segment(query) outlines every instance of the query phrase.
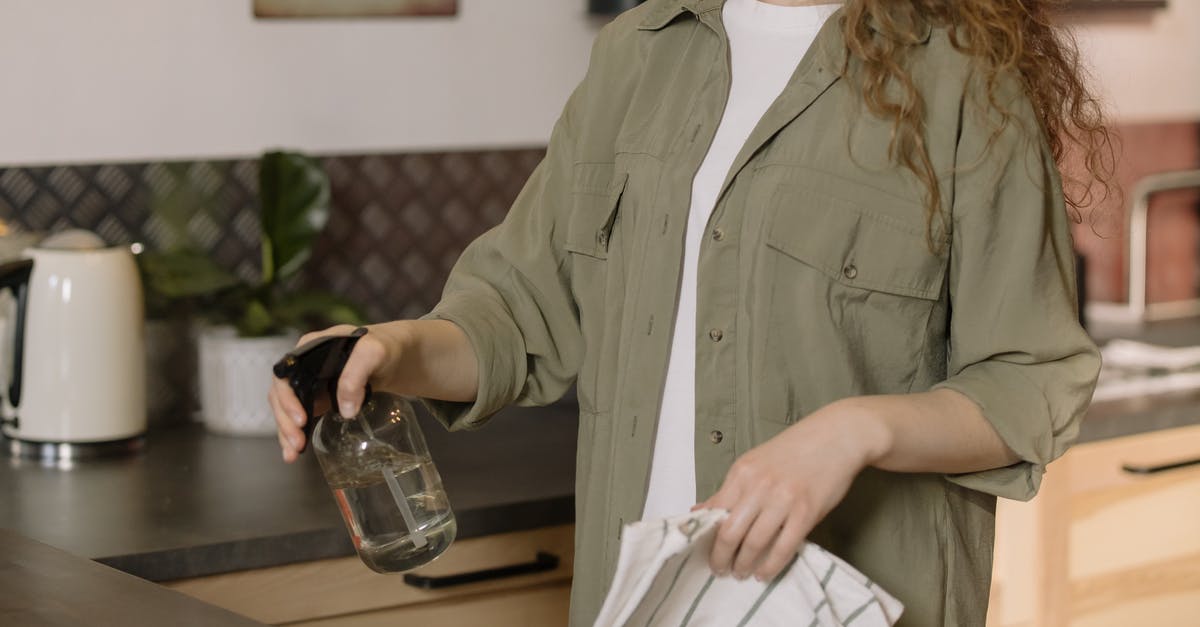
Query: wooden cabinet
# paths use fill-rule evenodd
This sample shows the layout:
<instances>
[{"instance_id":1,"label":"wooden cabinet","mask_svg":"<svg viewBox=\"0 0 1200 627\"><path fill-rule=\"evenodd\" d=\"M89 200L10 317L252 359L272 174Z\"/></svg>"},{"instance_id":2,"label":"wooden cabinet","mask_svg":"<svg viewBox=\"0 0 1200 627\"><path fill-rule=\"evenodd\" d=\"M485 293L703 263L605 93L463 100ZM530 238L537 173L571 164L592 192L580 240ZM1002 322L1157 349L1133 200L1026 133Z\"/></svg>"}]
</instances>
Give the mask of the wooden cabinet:
<instances>
[{"instance_id":1,"label":"wooden cabinet","mask_svg":"<svg viewBox=\"0 0 1200 627\"><path fill-rule=\"evenodd\" d=\"M1200 625L1200 466L1195 465L1149 474L1135 474L1122 469L1125 464L1150 466L1200 457L1200 425L1114 439L1077 446L1049 467L1039 496L1028 503L1001 500L997 508L997 535L989 627L1099 627L1139 625L1163 627Z\"/></svg>"},{"instance_id":2,"label":"wooden cabinet","mask_svg":"<svg viewBox=\"0 0 1200 627\"><path fill-rule=\"evenodd\" d=\"M567 623L573 555L573 526L565 525L456 541L438 560L415 572L432 577L531 562L540 550L560 557L559 565L554 570L426 591L406 584L400 575L382 575L372 572L355 557L339 558L169 582L165 586L264 623L328 627L373 627L377 625L419 624L425 627L484 625L499 627L560 627Z\"/></svg>"}]
</instances>

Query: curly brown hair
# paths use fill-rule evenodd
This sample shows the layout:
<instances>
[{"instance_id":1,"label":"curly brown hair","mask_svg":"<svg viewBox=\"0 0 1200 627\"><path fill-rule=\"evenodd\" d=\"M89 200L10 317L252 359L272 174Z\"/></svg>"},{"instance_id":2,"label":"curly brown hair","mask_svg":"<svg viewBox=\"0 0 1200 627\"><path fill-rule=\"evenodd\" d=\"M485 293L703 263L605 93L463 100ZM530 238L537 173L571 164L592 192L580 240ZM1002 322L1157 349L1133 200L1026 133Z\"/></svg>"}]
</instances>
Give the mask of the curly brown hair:
<instances>
[{"instance_id":1,"label":"curly brown hair","mask_svg":"<svg viewBox=\"0 0 1200 627\"><path fill-rule=\"evenodd\" d=\"M1081 222L1081 209L1095 204L1092 181L1102 186L1104 198L1121 192L1112 180L1115 168L1114 138L1106 123L1103 107L1088 86L1074 35L1054 22L1063 5L1062 0L845 0L841 25L850 56L862 64L857 82L869 111L893 123L889 155L915 174L925 188L926 227L931 248L936 248L934 232L947 233L948 219L941 209L942 197L924 139L924 105L905 63L923 25L944 26L955 49L967 55L986 86L986 104L999 112L1000 123L990 134L988 146L998 137L1011 115L998 100L996 91L1002 75L1018 76L1032 105L1064 182L1064 195L1073 221ZM1083 168L1082 176L1074 176L1067 165L1068 158ZM887 94L892 84L899 86L899 100L890 100Z\"/></svg>"}]
</instances>

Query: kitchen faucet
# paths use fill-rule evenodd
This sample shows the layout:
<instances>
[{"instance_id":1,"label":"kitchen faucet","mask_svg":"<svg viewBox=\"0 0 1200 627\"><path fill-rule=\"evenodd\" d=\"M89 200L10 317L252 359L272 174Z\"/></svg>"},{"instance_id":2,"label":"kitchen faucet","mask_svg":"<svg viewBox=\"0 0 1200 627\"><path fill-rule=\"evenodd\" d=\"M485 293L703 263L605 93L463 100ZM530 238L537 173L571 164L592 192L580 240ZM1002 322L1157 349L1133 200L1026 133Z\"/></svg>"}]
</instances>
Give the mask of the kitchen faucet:
<instances>
[{"instance_id":1,"label":"kitchen faucet","mask_svg":"<svg viewBox=\"0 0 1200 627\"><path fill-rule=\"evenodd\" d=\"M1126 274L1128 289L1128 303L1090 303L1087 308L1087 315L1090 320L1115 324L1139 326L1149 321L1190 317L1200 315L1200 298L1147 304L1147 266L1148 214L1150 197L1160 192L1200 187L1200 170L1185 170L1152 174L1140 179L1133 188L1133 202L1129 214L1128 241L1126 261Z\"/></svg>"}]
</instances>

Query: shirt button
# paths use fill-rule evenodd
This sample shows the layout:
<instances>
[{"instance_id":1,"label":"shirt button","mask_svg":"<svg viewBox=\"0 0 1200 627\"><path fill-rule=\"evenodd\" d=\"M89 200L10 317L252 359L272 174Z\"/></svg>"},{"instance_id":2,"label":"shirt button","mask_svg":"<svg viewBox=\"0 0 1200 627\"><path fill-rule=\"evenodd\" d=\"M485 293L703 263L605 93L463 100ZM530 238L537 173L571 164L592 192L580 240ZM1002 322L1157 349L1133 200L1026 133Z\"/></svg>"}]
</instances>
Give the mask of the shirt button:
<instances>
[{"instance_id":1,"label":"shirt button","mask_svg":"<svg viewBox=\"0 0 1200 627\"><path fill-rule=\"evenodd\" d=\"M723 337L723 332L719 329L713 329L709 330L709 335L710 339L714 342L720 342Z\"/></svg>"},{"instance_id":2,"label":"shirt button","mask_svg":"<svg viewBox=\"0 0 1200 627\"><path fill-rule=\"evenodd\" d=\"M602 247L607 246L608 238L608 233L602 230L597 232L597 243Z\"/></svg>"},{"instance_id":3,"label":"shirt button","mask_svg":"<svg viewBox=\"0 0 1200 627\"><path fill-rule=\"evenodd\" d=\"M857 277L857 269L855 265L849 264L843 268L843 273L846 278L852 280Z\"/></svg>"},{"instance_id":4,"label":"shirt button","mask_svg":"<svg viewBox=\"0 0 1200 627\"><path fill-rule=\"evenodd\" d=\"M710 434L710 441L714 444L718 444L722 442L723 438L723 433L718 430L713 430Z\"/></svg>"},{"instance_id":5,"label":"shirt button","mask_svg":"<svg viewBox=\"0 0 1200 627\"><path fill-rule=\"evenodd\" d=\"M725 234L722 228L717 228L712 231L711 236L713 240L717 241L721 241L725 238Z\"/></svg>"}]
</instances>

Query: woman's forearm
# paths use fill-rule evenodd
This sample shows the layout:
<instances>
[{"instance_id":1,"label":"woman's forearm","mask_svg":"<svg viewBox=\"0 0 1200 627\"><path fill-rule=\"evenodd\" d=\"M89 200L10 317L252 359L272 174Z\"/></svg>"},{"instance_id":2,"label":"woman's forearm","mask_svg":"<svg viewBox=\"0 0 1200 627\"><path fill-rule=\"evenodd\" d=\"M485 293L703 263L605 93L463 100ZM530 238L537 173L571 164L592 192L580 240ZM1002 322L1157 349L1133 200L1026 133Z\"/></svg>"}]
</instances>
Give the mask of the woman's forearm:
<instances>
[{"instance_id":1,"label":"woman's forearm","mask_svg":"<svg viewBox=\"0 0 1200 627\"><path fill-rule=\"evenodd\" d=\"M838 401L818 413L837 415L837 420L850 420L852 429L862 438L870 465L889 471L953 473L972 472L1011 465L1019 460L998 435L973 401L953 390L942 389L923 393L853 397ZM385 343L390 363L377 374L376 384L385 389L410 395L443 400L467 402L475 400L478 392L478 361L468 338L456 324L443 320L404 320L369 327Z\"/></svg>"},{"instance_id":2,"label":"woman's forearm","mask_svg":"<svg viewBox=\"0 0 1200 627\"><path fill-rule=\"evenodd\" d=\"M837 413L855 422L864 438L869 464L880 469L897 472L965 473L1007 466L1021 461L1003 441L973 401L953 390L940 389L923 393L853 397L836 402Z\"/></svg>"},{"instance_id":3,"label":"woman's forearm","mask_svg":"<svg viewBox=\"0 0 1200 627\"><path fill-rule=\"evenodd\" d=\"M386 347L387 363L376 373L375 384L384 389L403 394L440 400L469 402L475 400L478 390L478 362L473 348L467 336L455 323L443 320L403 320L369 326L370 332L378 335Z\"/></svg>"},{"instance_id":4,"label":"woman's forearm","mask_svg":"<svg viewBox=\"0 0 1200 627\"><path fill-rule=\"evenodd\" d=\"M1018 461L971 400L952 390L938 390L927 393L854 397L835 402L818 409L768 441L744 453L732 465L720 489L696 507L730 510L714 543L709 565L716 571L746 576L756 568L760 580L767 581L784 568L808 532L843 499L859 472L869 466L897 472L954 474L1007 466Z\"/></svg>"}]
</instances>

